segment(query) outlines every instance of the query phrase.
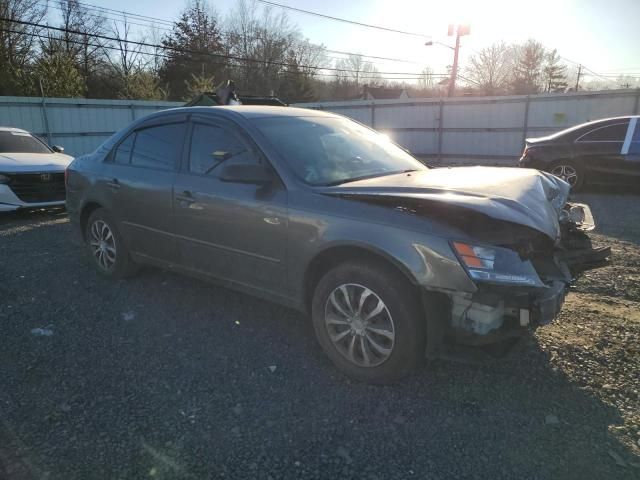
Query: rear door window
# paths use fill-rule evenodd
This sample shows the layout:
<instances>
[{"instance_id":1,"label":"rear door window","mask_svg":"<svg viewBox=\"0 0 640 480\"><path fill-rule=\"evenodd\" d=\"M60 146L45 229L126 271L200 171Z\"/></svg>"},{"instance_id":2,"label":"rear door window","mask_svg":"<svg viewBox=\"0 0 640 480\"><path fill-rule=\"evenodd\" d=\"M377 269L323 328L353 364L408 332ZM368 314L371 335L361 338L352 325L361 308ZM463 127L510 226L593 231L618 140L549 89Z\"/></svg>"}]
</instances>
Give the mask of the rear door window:
<instances>
[{"instance_id":1,"label":"rear door window","mask_svg":"<svg viewBox=\"0 0 640 480\"><path fill-rule=\"evenodd\" d=\"M259 163L258 157L243 140L229 131L217 126L205 124L194 123L189 158L189 172L199 174L217 176L218 166L223 163L228 164L236 162L241 163Z\"/></svg>"},{"instance_id":2,"label":"rear door window","mask_svg":"<svg viewBox=\"0 0 640 480\"><path fill-rule=\"evenodd\" d=\"M186 127L186 123L174 123L145 128L137 131L131 157L131 164L135 166L165 170L172 170L176 169L182 150Z\"/></svg>"},{"instance_id":3,"label":"rear door window","mask_svg":"<svg viewBox=\"0 0 640 480\"><path fill-rule=\"evenodd\" d=\"M578 138L577 142L623 142L626 134L629 122L627 121L594 129Z\"/></svg>"}]
</instances>

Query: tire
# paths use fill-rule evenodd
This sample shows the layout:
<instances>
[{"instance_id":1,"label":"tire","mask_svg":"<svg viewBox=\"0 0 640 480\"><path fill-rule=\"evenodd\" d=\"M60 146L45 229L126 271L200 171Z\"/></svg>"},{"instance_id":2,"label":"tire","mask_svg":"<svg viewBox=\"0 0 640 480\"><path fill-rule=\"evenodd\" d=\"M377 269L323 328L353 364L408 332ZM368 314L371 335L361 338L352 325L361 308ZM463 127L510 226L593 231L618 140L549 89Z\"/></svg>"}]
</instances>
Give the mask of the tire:
<instances>
[{"instance_id":1,"label":"tire","mask_svg":"<svg viewBox=\"0 0 640 480\"><path fill-rule=\"evenodd\" d=\"M559 160L554 162L548 167L547 171L552 174L566 181L570 184L572 192L580 191L583 187L585 182L585 178L583 169L573 161L569 160Z\"/></svg>"},{"instance_id":2,"label":"tire","mask_svg":"<svg viewBox=\"0 0 640 480\"><path fill-rule=\"evenodd\" d=\"M312 302L312 319L316 336L323 350L338 369L350 378L367 383L382 384L392 383L408 375L422 363L425 357L426 323L420 300L413 287L403 275L386 265L373 262L349 261L334 267L321 278L315 289ZM350 310L346 300L345 290L354 309ZM355 313L359 305L362 305L360 313Z\"/></svg>"},{"instance_id":3,"label":"tire","mask_svg":"<svg viewBox=\"0 0 640 480\"><path fill-rule=\"evenodd\" d=\"M91 262L98 272L108 278L119 279L128 277L137 272L137 266L131 258L127 247L122 236L117 228L116 223L106 209L99 208L92 212L86 224L84 237L87 249Z\"/></svg>"}]
</instances>

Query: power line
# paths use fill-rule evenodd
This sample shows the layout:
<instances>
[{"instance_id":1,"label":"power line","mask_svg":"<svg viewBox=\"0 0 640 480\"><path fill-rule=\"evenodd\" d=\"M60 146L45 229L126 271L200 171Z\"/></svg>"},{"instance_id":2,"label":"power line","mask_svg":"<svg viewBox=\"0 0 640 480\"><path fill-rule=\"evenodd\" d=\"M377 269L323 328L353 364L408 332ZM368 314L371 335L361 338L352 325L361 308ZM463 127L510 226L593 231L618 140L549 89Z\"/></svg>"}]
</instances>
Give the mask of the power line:
<instances>
[{"instance_id":1,"label":"power line","mask_svg":"<svg viewBox=\"0 0 640 480\"><path fill-rule=\"evenodd\" d=\"M132 25L149 28L153 28L167 32L171 32L173 30L168 28L158 26L151 23L138 23L127 18L128 14L123 13L121 17L111 17L106 14L102 13L97 14L95 13L88 13L94 11L99 11L92 9L86 9L90 11L88 12L81 12L85 15L87 15L97 19L111 20L115 22L122 22L127 24ZM58 10L62 13L65 11L61 6L47 3L47 0L43 0L40 4L48 7L52 7Z\"/></svg>"},{"instance_id":2,"label":"power line","mask_svg":"<svg viewBox=\"0 0 640 480\"><path fill-rule=\"evenodd\" d=\"M93 17L122 22L137 26L146 27L168 32L173 30L155 24L158 23L173 27L174 22L166 19L100 6L85 2L76 2L88 11L99 12L99 14L87 14ZM362 23L305 10L265 0L257 0L261 3L333 20L349 23L361 26L374 28L428 38L432 37L412 32L402 31L379 26ZM371 55L328 49L324 49L324 51L341 55L357 55L368 58L401 63L423 65L423 63L404 59ZM563 60L576 65L583 65L584 70L592 73L587 75L598 77L604 80L621 75L629 76L640 75L639 73L613 72L598 73L580 63L563 56L559 55ZM44 5L51 6L59 10L64 11L59 5L51 4L46 0L41 0ZM398 72L397 75L410 75L419 76L419 73ZM331 69L327 67L325 70L346 71L345 69ZM634 66L633 67L620 70L637 70ZM138 23L131 20L131 18L138 20L145 23ZM390 74L397 74L394 72L383 72ZM118 14L119 17L108 16Z\"/></svg>"},{"instance_id":3,"label":"power line","mask_svg":"<svg viewBox=\"0 0 640 480\"><path fill-rule=\"evenodd\" d=\"M257 0L258 2L269 5L297 12L322 18L339 22L351 24L363 27L375 29L389 32L429 39L431 38L429 35L394 29L386 27L359 22L315 12L294 7L266 0Z\"/></svg>"},{"instance_id":4,"label":"power line","mask_svg":"<svg viewBox=\"0 0 640 480\"><path fill-rule=\"evenodd\" d=\"M609 79L604 76L597 73L583 65L583 69L587 71L587 72L591 72L592 76L595 76L605 80L605 81L609 81Z\"/></svg>"},{"instance_id":5,"label":"power line","mask_svg":"<svg viewBox=\"0 0 640 480\"><path fill-rule=\"evenodd\" d=\"M138 14L128 11L118 10L106 7L104 7L84 2L76 2L80 5L90 9L111 12L129 16L133 17L137 17L141 19L147 19L144 21L151 21L160 23L164 23L170 26L173 26L174 22L170 20L149 16Z\"/></svg>"},{"instance_id":6,"label":"power line","mask_svg":"<svg viewBox=\"0 0 640 480\"><path fill-rule=\"evenodd\" d=\"M121 22L126 22L127 24L155 29L166 32L172 32L173 28L168 28L156 25L155 22L160 22L164 24L173 26L175 22L165 19L141 15L123 10L121 11L105 7L101 7L86 3L78 2L78 4L91 12L99 12L97 13L85 13L88 15L98 19L104 19ZM398 58L370 55L359 53L328 49L325 48L324 51L341 55L352 55L367 58L407 64L424 65L424 62L420 62ZM64 13L64 9L59 5L49 4L48 0L40 0L41 5L50 6ZM131 20L130 17L135 19L138 17L144 17L140 21L149 23L138 23ZM118 17L109 16L117 13ZM337 57L331 57L337 59Z\"/></svg>"},{"instance_id":7,"label":"power line","mask_svg":"<svg viewBox=\"0 0 640 480\"><path fill-rule=\"evenodd\" d=\"M178 53L188 53L232 60L254 63L276 65L286 67L291 67L306 68L313 71L313 75L335 77L337 73L331 74L320 73L316 70L327 70L334 71L338 73L358 73L361 79L413 80L419 79L421 75L411 72L364 72L357 70L343 69L324 67L317 67L291 64L284 62L265 61L228 55L205 52L201 52L145 42L141 42L103 35L91 34L87 35L85 32L35 23L9 19L0 17L0 21L4 21L51 30L80 35L86 35L92 38L120 42L128 44L154 48L164 50L174 51ZM30 32L6 29L0 29L0 30L8 32L46 39L50 39L50 37ZM152 55L156 56L169 57L168 55L155 52L145 52L141 51L136 53L144 55ZM90 46L101 47L106 49L119 51L119 48L106 45L92 44L86 44ZM69 43L80 44L84 44L86 42L75 41L72 39L68 39ZM412 75L409 77L391 77L386 75ZM446 76L449 74L432 74L433 77ZM215 65L230 66L225 63L218 63ZM302 75L308 74L304 72L296 72Z\"/></svg>"},{"instance_id":8,"label":"power line","mask_svg":"<svg viewBox=\"0 0 640 480\"><path fill-rule=\"evenodd\" d=\"M119 47L108 45L91 43L78 40L69 39L65 39L64 42L106 49L106 50L121 51ZM374 74L369 75L360 75L359 80L415 80L418 78L412 77L387 77ZM10 29L0 28L0 32L5 32L25 35L46 40L52 39L49 36L30 32L26 32ZM145 51L134 52L140 55L145 55L166 58L170 58L170 56L164 53ZM335 77L335 74L327 74L319 72L315 72L311 75L317 76L330 77ZM289 74L308 75L304 72L286 72ZM229 67L230 65L223 63L215 63L214 61L213 65L216 65ZM236 68L249 67L246 65L231 65L231 67ZM447 74L434 74L435 77L447 76Z\"/></svg>"},{"instance_id":9,"label":"power line","mask_svg":"<svg viewBox=\"0 0 640 480\"><path fill-rule=\"evenodd\" d=\"M366 73L359 70L315 66L299 64L293 64L285 62L264 60L241 57L234 55L197 51L189 49L182 49L165 45L154 44L146 42L128 40L121 38L104 35L94 34L89 34L88 36L99 39L111 41L122 42L133 45L173 51L180 53L188 53L192 54L245 62L273 65L285 67L292 67L313 70L324 70L333 71L339 73ZM80 31L59 27L55 27L37 23L17 20L0 17L1 21L24 25L78 35L87 35L87 32ZM375 72L380 75L407 75L419 77L422 74L413 72Z\"/></svg>"},{"instance_id":10,"label":"power line","mask_svg":"<svg viewBox=\"0 0 640 480\"><path fill-rule=\"evenodd\" d=\"M344 55L349 55L360 56L365 58L369 58L389 61L402 63L406 63L420 65L424 65L424 62L419 62L403 59L394 58L390 57L385 57L369 55L351 52L339 51L337 50L325 49L326 52Z\"/></svg>"}]
</instances>

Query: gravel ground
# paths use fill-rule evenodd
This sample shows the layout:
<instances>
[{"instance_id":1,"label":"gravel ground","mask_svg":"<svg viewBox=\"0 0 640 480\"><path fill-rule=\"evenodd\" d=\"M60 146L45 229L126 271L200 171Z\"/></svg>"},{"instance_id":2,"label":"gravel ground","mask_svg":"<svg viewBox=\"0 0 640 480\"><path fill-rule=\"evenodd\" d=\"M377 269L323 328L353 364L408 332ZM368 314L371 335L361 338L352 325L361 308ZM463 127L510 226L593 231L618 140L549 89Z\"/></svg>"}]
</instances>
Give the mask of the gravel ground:
<instances>
[{"instance_id":1,"label":"gravel ground","mask_svg":"<svg viewBox=\"0 0 640 480\"><path fill-rule=\"evenodd\" d=\"M73 238L71 226L63 213L13 214L0 219L0 479L249 478L577 478L640 478L640 242L638 196L593 193L579 198L590 203L602 227L596 241L613 245L616 264L586 275L576 284L558 321L515 347L503 359L483 356L472 362L437 361L396 386L376 387L350 382L335 371L316 344L307 318L295 312L199 281L148 268L129 281L111 282L94 273Z\"/></svg>"}]
</instances>

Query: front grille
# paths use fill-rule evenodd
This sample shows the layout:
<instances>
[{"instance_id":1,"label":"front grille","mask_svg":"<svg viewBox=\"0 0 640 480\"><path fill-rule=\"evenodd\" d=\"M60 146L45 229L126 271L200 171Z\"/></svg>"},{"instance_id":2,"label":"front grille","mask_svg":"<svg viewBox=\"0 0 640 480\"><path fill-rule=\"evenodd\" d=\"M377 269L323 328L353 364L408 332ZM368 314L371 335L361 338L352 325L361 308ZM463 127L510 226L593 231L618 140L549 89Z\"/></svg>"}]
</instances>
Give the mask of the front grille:
<instances>
[{"instance_id":1,"label":"front grille","mask_svg":"<svg viewBox=\"0 0 640 480\"><path fill-rule=\"evenodd\" d=\"M8 185L17 197L22 201L26 203L33 203L63 201L65 200L65 194L64 173L30 173L28 174L11 174L7 175L10 179Z\"/></svg>"}]
</instances>

